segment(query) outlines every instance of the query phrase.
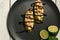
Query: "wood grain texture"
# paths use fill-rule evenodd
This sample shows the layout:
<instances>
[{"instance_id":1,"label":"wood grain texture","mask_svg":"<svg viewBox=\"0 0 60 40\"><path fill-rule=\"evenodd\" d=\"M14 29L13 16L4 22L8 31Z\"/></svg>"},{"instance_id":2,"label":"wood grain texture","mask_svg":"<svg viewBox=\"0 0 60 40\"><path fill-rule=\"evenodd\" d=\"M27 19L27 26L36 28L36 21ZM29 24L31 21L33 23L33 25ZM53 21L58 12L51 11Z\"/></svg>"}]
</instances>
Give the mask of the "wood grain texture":
<instances>
[{"instance_id":1,"label":"wood grain texture","mask_svg":"<svg viewBox=\"0 0 60 40\"><path fill-rule=\"evenodd\" d=\"M56 4L60 12L60 0L57 0L57 4Z\"/></svg>"},{"instance_id":2,"label":"wood grain texture","mask_svg":"<svg viewBox=\"0 0 60 40\"><path fill-rule=\"evenodd\" d=\"M17 1L15 0L11 0L11 6Z\"/></svg>"},{"instance_id":3,"label":"wood grain texture","mask_svg":"<svg viewBox=\"0 0 60 40\"><path fill-rule=\"evenodd\" d=\"M8 32L7 27L7 17L10 7L10 0L0 0L0 40L11 40L11 39ZM11 0L11 5L12 7L12 4L17 0L12 0L14 1Z\"/></svg>"},{"instance_id":4,"label":"wood grain texture","mask_svg":"<svg viewBox=\"0 0 60 40\"><path fill-rule=\"evenodd\" d=\"M51 0L54 2L55 4L55 0Z\"/></svg>"},{"instance_id":5,"label":"wood grain texture","mask_svg":"<svg viewBox=\"0 0 60 40\"><path fill-rule=\"evenodd\" d=\"M5 0L4 2L4 0L0 0L0 40L9 40L9 35L7 29L7 22L6 24L7 20L7 17L9 9L9 0Z\"/></svg>"}]
</instances>

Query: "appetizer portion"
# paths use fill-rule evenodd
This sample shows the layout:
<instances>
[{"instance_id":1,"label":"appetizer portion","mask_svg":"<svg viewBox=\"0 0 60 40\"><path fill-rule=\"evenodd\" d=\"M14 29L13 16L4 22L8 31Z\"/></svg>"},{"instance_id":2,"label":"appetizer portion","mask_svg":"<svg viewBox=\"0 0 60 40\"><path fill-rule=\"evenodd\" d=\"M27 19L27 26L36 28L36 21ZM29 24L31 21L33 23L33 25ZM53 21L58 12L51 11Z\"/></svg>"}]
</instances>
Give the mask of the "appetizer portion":
<instances>
[{"instance_id":1,"label":"appetizer portion","mask_svg":"<svg viewBox=\"0 0 60 40\"><path fill-rule=\"evenodd\" d=\"M43 21L44 14L44 10L42 1L41 0L37 0L34 5L33 8L34 10L35 20L38 24L39 23L42 21ZM42 20L41 21L41 19L42 19Z\"/></svg>"},{"instance_id":2,"label":"appetizer portion","mask_svg":"<svg viewBox=\"0 0 60 40\"><path fill-rule=\"evenodd\" d=\"M34 24L34 20L33 11L30 9L28 9L25 14L25 27L26 31L31 32L33 30Z\"/></svg>"},{"instance_id":3,"label":"appetizer portion","mask_svg":"<svg viewBox=\"0 0 60 40\"><path fill-rule=\"evenodd\" d=\"M48 31L53 34L58 32L58 27L54 25L50 25L48 28Z\"/></svg>"},{"instance_id":4,"label":"appetizer portion","mask_svg":"<svg viewBox=\"0 0 60 40\"><path fill-rule=\"evenodd\" d=\"M40 37L43 39L47 39L49 36L48 30L47 32L44 28L44 30L41 30L40 33Z\"/></svg>"}]
</instances>

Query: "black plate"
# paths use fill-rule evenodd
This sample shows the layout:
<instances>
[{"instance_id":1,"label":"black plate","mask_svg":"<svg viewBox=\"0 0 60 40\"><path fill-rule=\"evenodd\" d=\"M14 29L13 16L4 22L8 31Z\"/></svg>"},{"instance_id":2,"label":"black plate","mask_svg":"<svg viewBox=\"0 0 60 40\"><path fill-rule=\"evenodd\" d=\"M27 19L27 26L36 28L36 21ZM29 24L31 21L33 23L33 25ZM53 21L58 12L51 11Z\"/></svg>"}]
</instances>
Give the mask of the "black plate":
<instances>
[{"instance_id":1,"label":"black plate","mask_svg":"<svg viewBox=\"0 0 60 40\"><path fill-rule=\"evenodd\" d=\"M24 32L20 33L16 33L16 32L20 32L24 30L25 30L22 24L17 24L22 21L23 21L23 17L20 16L25 13L25 12L28 8L32 8L31 7L30 5L36 1L34 0L18 0L18 2L17 0L11 8L8 15L7 24L8 29L10 34L13 39L18 40L40 40L39 33L41 29L45 29L50 25L57 25L59 28L60 24L59 26L60 22L60 17L59 19L60 16L59 11L55 4L50 0L42 0L45 5L44 4L45 14L48 15L44 17L43 24L37 24L35 23L33 31L30 33Z\"/></svg>"}]
</instances>

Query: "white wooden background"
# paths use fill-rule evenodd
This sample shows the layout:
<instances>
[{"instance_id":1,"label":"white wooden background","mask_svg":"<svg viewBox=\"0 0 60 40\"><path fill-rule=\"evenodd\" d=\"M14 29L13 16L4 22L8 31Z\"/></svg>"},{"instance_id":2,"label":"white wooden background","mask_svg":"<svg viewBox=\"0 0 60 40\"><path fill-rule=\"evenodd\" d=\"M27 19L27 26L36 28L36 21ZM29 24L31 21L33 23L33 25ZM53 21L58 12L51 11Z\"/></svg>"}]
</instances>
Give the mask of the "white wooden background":
<instances>
[{"instance_id":1,"label":"white wooden background","mask_svg":"<svg viewBox=\"0 0 60 40\"><path fill-rule=\"evenodd\" d=\"M0 0L0 40L12 40L8 33L7 29L7 25L6 27L7 24L6 21L7 23L7 16L10 8L16 0ZM60 0L51 0L55 2L53 3L56 3L57 7L58 5L59 11L60 9L60 3L59 5L60 1ZM59 40L60 40L60 34L59 36L60 32L59 31L57 38L58 36L59 38Z\"/></svg>"}]
</instances>

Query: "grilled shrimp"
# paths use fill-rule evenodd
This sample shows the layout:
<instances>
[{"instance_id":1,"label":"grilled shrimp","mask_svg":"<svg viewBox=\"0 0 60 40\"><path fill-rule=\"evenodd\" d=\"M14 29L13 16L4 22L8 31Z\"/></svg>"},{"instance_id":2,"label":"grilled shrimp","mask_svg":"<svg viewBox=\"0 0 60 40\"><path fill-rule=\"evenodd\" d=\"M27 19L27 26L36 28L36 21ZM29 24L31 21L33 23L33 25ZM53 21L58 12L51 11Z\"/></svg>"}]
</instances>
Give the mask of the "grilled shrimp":
<instances>
[{"instance_id":1,"label":"grilled shrimp","mask_svg":"<svg viewBox=\"0 0 60 40\"><path fill-rule=\"evenodd\" d=\"M35 20L38 24L39 23L43 20L44 15L44 11L43 4L41 0L37 0L35 3L33 8L34 8Z\"/></svg>"},{"instance_id":2,"label":"grilled shrimp","mask_svg":"<svg viewBox=\"0 0 60 40\"><path fill-rule=\"evenodd\" d=\"M34 20L33 11L30 9L28 9L25 14L25 28L27 32L31 32L33 30L34 24Z\"/></svg>"}]
</instances>

